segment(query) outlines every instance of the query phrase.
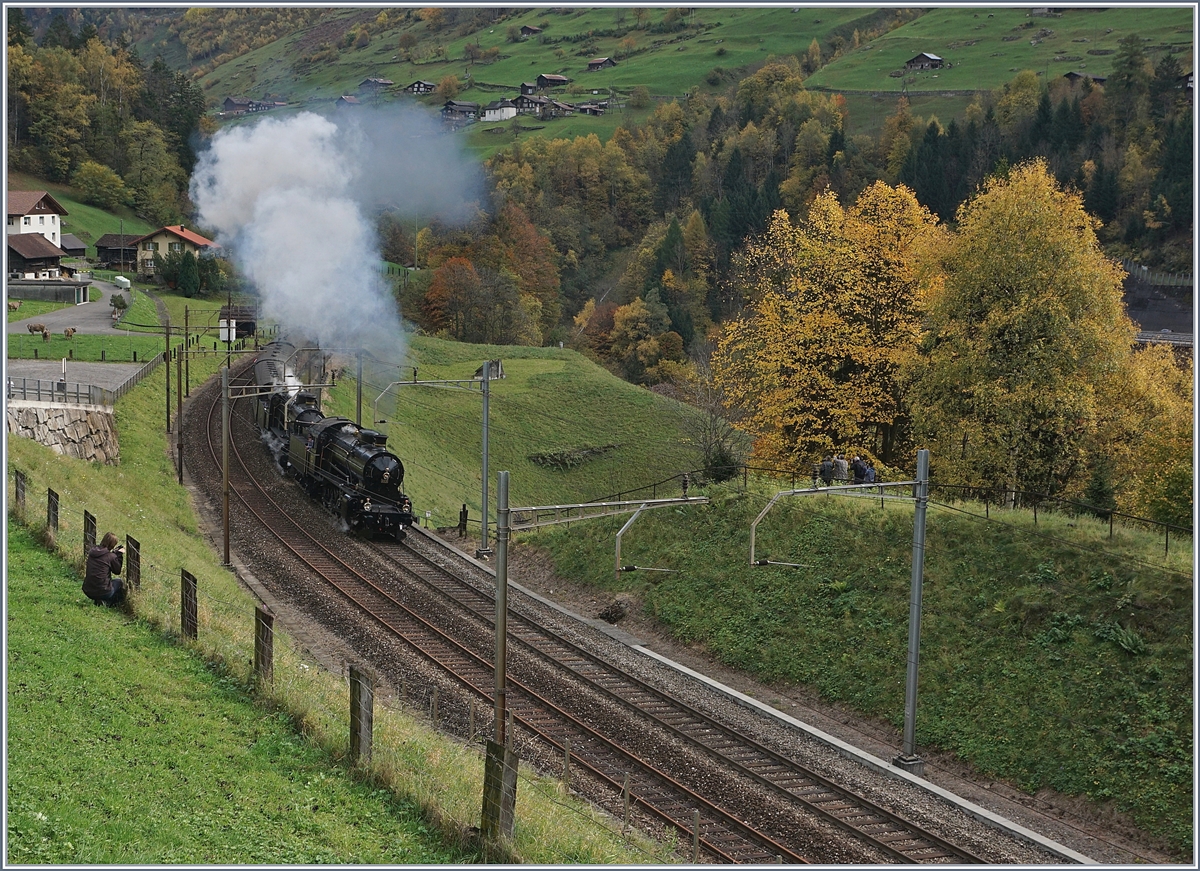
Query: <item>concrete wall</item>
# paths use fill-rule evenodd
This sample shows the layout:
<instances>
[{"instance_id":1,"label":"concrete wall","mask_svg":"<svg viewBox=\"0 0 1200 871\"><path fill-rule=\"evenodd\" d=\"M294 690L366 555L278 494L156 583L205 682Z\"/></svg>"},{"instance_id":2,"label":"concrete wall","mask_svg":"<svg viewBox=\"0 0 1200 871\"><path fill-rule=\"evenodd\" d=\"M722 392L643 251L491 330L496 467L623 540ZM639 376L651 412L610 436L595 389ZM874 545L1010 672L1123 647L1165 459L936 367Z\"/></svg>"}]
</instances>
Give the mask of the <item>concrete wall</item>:
<instances>
[{"instance_id":1,"label":"concrete wall","mask_svg":"<svg viewBox=\"0 0 1200 871\"><path fill-rule=\"evenodd\" d=\"M7 297L11 299L35 300L76 304L87 301L90 281L77 282L66 280L33 280L11 279L6 282Z\"/></svg>"},{"instance_id":2,"label":"concrete wall","mask_svg":"<svg viewBox=\"0 0 1200 871\"><path fill-rule=\"evenodd\" d=\"M34 440L59 454L110 465L119 465L119 444L115 428L112 409L108 407L30 401L26 402L10 400L7 409L7 430L13 435Z\"/></svg>"}]
</instances>

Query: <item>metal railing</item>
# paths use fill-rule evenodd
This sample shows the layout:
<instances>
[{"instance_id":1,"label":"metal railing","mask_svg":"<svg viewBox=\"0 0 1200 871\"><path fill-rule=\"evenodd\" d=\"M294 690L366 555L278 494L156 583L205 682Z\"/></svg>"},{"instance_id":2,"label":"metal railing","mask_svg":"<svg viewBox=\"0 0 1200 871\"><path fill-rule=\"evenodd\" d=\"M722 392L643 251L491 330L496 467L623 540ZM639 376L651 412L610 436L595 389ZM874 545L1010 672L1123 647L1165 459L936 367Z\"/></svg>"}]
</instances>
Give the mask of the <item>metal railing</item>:
<instances>
[{"instance_id":1,"label":"metal railing","mask_svg":"<svg viewBox=\"0 0 1200 871\"><path fill-rule=\"evenodd\" d=\"M9 377L7 381L6 394L9 400L57 402L72 402L78 404L105 405L111 403L105 401L106 390L97 386L61 381Z\"/></svg>"},{"instance_id":2,"label":"metal railing","mask_svg":"<svg viewBox=\"0 0 1200 871\"><path fill-rule=\"evenodd\" d=\"M8 377L5 387L6 398L10 400L55 402L112 406L159 366L163 360L163 353L155 355L121 384L112 389L92 385L54 380Z\"/></svg>"}]
</instances>

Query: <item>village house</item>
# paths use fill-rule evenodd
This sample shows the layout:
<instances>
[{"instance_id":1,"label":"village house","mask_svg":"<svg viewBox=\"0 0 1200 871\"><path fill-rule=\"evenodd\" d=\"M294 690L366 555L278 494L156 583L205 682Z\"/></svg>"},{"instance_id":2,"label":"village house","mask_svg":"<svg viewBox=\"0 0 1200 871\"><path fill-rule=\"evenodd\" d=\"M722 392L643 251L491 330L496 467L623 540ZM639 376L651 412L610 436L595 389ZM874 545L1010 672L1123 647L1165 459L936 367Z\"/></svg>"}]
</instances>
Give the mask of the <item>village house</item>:
<instances>
[{"instance_id":1,"label":"village house","mask_svg":"<svg viewBox=\"0 0 1200 871\"><path fill-rule=\"evenodd\" d=\"M110 234L103 235L96 240L95 244L97 261L104 268L113 268L123 270L136 262L137 249L136 242L137 236L126 234Z\"/></svg>"},{"instance_id":2,"label":"village house","mask_svg":"<svg viewBox=\"0 0 1200 871\"><path fill-rule=\"evenodd\" d=\"M393 86L395 82L386 78L374 77L369 77L359 84L358 89L360 94L371 96L377 96L379 92Z\"/></svg>"},{"instance_id":3,"label":"village house","mask_svg":"<svg viewBox=\"0 0 1200 871\"><path fill-rule=\"evenodd\" d=\"M541 117L545 109L546 105L550 102L548 98L540 96L522 94L513 101L518 114Z\"/></svg>"},{"instance_id":4,"label":"village house","mask_svg":"<svg viewBox=\"0 0 1200 871\"><path fill-rule=\"evenodd\" d=\"M281 104L271 101L258 101L243 97L226 97L222 109L223 113L236 115L270 110Z\"/></svg>"},{"instance_id":5,"label":"village house","mask_svg":"<svg viewBox=\"0 0 1200 871\"><path fill-rule=\"evenodd\" d=\"M924 52L906 62L905 69L911 71L941 69L944 65L944 60L939 56Z\"/></svg>"},{"instance_id":6,"label":"village house","mask_svg":"<svg viewBox=\"0 0 1200 871\"><path fill-rule=\"evenodd\" d=\"M596 102L580 103L575 106L576 111L582 114L594 116L600 116L604 114L605 108Z\"/></svg>"},{"instance_id":7,"label":"village house","mask_svg":"<svg viewBox=\"0 0 1200 871\"><path fill-rule=\"evenodd\" d=\"M608 57L603 57L589 60L587 70L590 72L598 71L607 68L616 67L616 62Z\"/></svg>"},{"instance_id":8,"label":"village house","mask_svg":"<svg viewBox=\"0 0 1200 871\"><path fill-rule=\"evenodd\" d=\"M132 240L131 244L135 246L137 256L136 269L139 276L154 276L156 266L154 258L156 253L161 256L188 251L197 256L216 247L216 243L188 229L182 225L165 226Z\"/></svg>"},{"instance_id":9,"label":"village house","mask_svg":"<svg viewBox=\"0 0 1200 871\"><path fill-rule=\"evenodd\" d=\"M520 95L532 95L536 93L538 89L536 82L522 82L520 85Z\"/></svg>"},{"instance_id":10,"label":"village house","mask_svg":"<svg viewBox=\"0 0 1200 871\"><path fill-rule=\"evenodd\" d=\"M511 119L517 115L517 110L513 101L506 98L488 104L483 110L483 121L488 122L501 121Z\"/></svg>"},{"instance_id":11,"label":"village house","mask_svg":"<svg viewBox=\"0 0 1200 871\"><path fill-rule=\"evenodd\" d=\"M441 110L443 122L451 126L457 127L473 123L479 119L479 104L475 102L448 100L443 106Z\"/></svg>"},{"instance_id":12,"label":"village house","mask_svg":"<svg viewBox=\"0 0 1200 871\"><path fill-rule=\"evenodd\" d=\"M416 95L419 94L427 94L431 93L435 90L436 86L433 82L422 80L418 80L403 88L405 92Z\"/></svg>"},{"instance_id":13,"label":"village house","mask_svg":"<svg viewBox=\"0 0 1200 871\"><path fill-rule=\"evenodd\" d=\"M9 234L7 238L8 260L8 278L13 279L30 279L43 280L60 278L62 274L60 262L64 254L63 250L39 233L28 233L24 234Z\"/></svg>"},{"instance_id":14,"label":"village house","mask_svg":"<svg viewBox=\"0 0 1200 871\"><path fill-rule=\"evenodd\" d=\"M1074 71L1069 71L1062 76L1069 80L1073 85L1078 83L1084 79L1088 79L1094 83L1103 85L1107 78L1103 76L1096 76L1086 73L1082 73Z\"/></svg>"},{"instance_id":15,"label":"village house","mask_svg":"<svg viewBox=\"0 0 1200 871\"><path fill-rule=\"evenodd\" d=\"M573 114L575 107L571 104L556 100L549 99L543 111L543 117L551 118L567 116Z\"/></svg>"},{"instance_id":16,"label":"village house","mask_svg":"<svg viewBox=\"0 0 1200 871\"><path fill-rule=\"evenodd\" d=\"M66 256L77 259L86 257L87 245L71 233L63 233L59 246Z\"/></svg>"},{"instance_id":17,"label":"village house","mask_svg":"<svg viewBox=\"0 0 1200 871\"><path fill-rule=\"evenodd\" d=\"M344 95L339 97L335 104L335 109L342 109L350 107L356 107L362 104L357 97L350 95Z\"/></svg>"},{"instance_id":18,"label":"village house","mask_svg":"<svg viewBox=\"0 0 1200 871\"><path fill-rule=\"evenodd\" d=\"M8 191L7 235L38 234L42 236L57 248L61 241L62 225L61 218L69 213L46 191Z\"/></svg>"},{"instance_id":19,"label":"village house","mask_svg":"<svg viewBox=\"0 0 1200 871\"><path fill-rule=\"evenodd\" d=\"M523 25L520 29L520 34L522 39L526 39L530 37L539 35L543 32L541 27L530 25Z\"/></svg>"},{"instance_id":20,"label":"village house","mask_svg":"<svg viewBox=\"0 0 1200 871\"><path fill-rule=\"evenodd\" d=\"M555 87L562 87L568 85L570 80L566 77L561 75L548 74L541 74L536 78L536 83L539 90L544 90Z\"/></svg>"}]
</instances>

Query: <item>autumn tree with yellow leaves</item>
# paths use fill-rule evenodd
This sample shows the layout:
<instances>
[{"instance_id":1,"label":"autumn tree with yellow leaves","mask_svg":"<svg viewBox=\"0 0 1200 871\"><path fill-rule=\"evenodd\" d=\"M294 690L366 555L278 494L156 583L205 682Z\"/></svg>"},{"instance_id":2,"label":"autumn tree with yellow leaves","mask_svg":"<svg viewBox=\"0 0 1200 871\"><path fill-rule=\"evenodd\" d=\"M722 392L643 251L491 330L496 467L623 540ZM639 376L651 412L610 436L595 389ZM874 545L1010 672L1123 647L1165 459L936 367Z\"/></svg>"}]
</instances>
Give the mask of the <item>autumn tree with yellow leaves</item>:
<instances>
[{"instance_id":1,"label":"autumn tree with yellow leaves","mask_svg":"<svg viewBox=\"0 0 1200 871\"><path fill-rule=\"evenodd\" d=\"M1124 477L1126 493L1143 490L1138 460L1153 445L1157 460L1171 456L1191 469L1174 440L1185 407L1190 419L1190 390L1179 393L1182 378L1160 353L1134 353L1135 327L1124 310L1122 294L1123 269L1102 253L1095 233L1100 223L1086 212L1079 193L1061 189L1040 159L988 180L980 193L958 211L958 229L943 251L944 283L930 299L928 325L910 399L918 440L932 450L937 476L948 482L1079 497L1101 468ZM1144 494L1143 505L1155 500Z\"/></svg>"},{"instance_id":2,"label":"autumn tree with yellow leaves","mask_svg":"<svg viewBox=\"0 0 1200 871\"><path fill-rule=\"evenodd\" d=\"M712 368L715 383L755 439L754 453L760 460L805 471L822 454L834 450L862 452L885 463L896 461L906 446L902 376L916 355L923 301L936 277L922 267L942 233L933 217L908 190L877 182L865 190L851 208L843 209L830 191L817 197L804 223L794 225L785 212L776 212L764 237L749 248L742 265L749 310L728 326L714 356Z\"/></svg>"}]
</instances>

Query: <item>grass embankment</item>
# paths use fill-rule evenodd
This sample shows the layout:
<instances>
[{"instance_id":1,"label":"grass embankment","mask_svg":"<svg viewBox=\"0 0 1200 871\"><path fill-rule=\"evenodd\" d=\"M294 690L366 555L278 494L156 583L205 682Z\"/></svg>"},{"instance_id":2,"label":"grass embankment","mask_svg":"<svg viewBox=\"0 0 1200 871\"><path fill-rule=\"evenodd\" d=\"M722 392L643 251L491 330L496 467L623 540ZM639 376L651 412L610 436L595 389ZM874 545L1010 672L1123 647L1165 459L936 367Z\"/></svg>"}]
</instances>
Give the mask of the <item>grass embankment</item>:
<instances>
[{"instance_id":1,"label":"grass embankment","mask_svg":"<svg viewBox=\"0 0 1200 871\"><path fill-rule=\"evenodd\" d=\"M992 511L988 521L982 506L933 504L928 512L917 727L917 745L950 750L979 769L1032 793L1045 787L1119 808L1182 856L1191 856L1193 834L1193 669L1191 540L1173 541L1165 558L1162 535L1118 527L1109 542L1107 523L1058 515ZM913 507L820 496L778 502L757 529L755 558L802 564L803 568L749 567L749 525L776 489L761 484L749 493L714 487L711 507L649 512L623 538L623 562L677 569L679 574L629 573L613 578L613 541L621 519L547 530L533 540L553 554L560 572L611 591L629 590L681 640L701 644L724 662L777 684L803 684L864 713L903 725Z\"/></svg>"},{"instance_id":2,"label":"grass embankment","mask_svg":"<svg viewBox=\"0 0 1200 871\"><path fill-rule=\"evenodd\" d=\"M9 858L33 862L405 862L516 860L538 864L661 861L663 857L618 836L611 822L563 794L560 786L521 769L515 833L511 849L480 855L465 833L480 821L483 763L478 748L433 732L421 716L376 704L370 769L352 769L349 754L349 712L347 683L297 650L282 624L275 624L273 685L258 686L252 673L254 603L202 538L186 492L176 484L163 433L164 377L160 370L120 401L116 414L122 458L120 467L96 466L62 457L31 441L9 438L9 505L13 504L12 470L28 474L28 517L42 517L47 486L60 493L59 557L78 561L85 508L96 516L101 530L133 535L141 542L142 587L135 601L137 625L86 604L69 570L53 569L50 589L41 577L10 581L8 735L22 737L9 754ZM199 639L190 643L179 636L179 570L197 576ZM211 360L192 364L193 379L216 366ZM428 690L413 680L407 688L410 700ZM257 788L241 769L256 765ZM50 723L82 731L72 735L48 728ZM364 838L354 842L348 832L362 825Z\"/></svg>"},{"instance_id":3,"label":"grass embankment","mask_svg":"<svg viewBox=\"0 0 1200 871\"><path fill-rule=\"evenodd\" d=\"M618 379L575 352L562 349L465 345L426 337L410 337L403 368L386 380L374 375L362 390L362 422L370 427L376 401L392 379L411 378L411 365L417 365L419 380L470 379L485 358L501 359L506 378L490 382L489 395L489 512L494 523L496 473L510 470L510 506L561 504L593 500L693 470L701 464L698 452L690 447L681 427L687 408ZM377 415L387 421L376 426L389 435L388 446L405 463L405 488L420 516L430 510L434 526L456 526L461 505L467 504L474 524L478 523L481 496L482 392L397 384L378 401ZM357 399L353 381L346 379L326 402L326 411L355 420ZM669 492L657 495L678 495L678 485L668 485ZM355 372L352 362L345 367L347 376Z\"/></svg>"},{"instance_id":4,"label":"grass embankment","mask_svg":"<svg viewBox=\"0 0 1200 871\"><path fill-rule=\"evenodd\" d=\"M8 862L19 864L295 863L453 863L473 861L472 852L447 846L429 827L416 804L349 772L334 756L299 734L287 713L263 710L239 680L212 668L166 636L113 610L93 608L81 595L78 571L59 557L48 553L27 529L10 522L8 545Z\"/></svg>"}]
</instances>

